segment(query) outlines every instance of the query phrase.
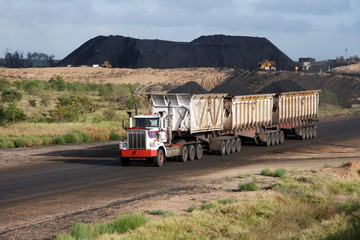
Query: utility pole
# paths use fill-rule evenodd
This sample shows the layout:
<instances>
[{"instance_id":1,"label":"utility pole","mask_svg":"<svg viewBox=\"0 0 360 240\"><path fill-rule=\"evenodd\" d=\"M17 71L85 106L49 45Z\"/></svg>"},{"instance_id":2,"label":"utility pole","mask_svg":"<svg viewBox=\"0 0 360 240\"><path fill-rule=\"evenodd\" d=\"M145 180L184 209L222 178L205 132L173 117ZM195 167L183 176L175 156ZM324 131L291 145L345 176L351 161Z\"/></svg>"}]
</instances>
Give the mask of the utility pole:
<instances>
[{"instance_id":1,"label":"utility pole","mask_svg":"<svg viewBox=\"0 0 360 240\"><path fill-rule=\"evenodd\" d=\"M345 48L346 55L344 56L346 56L345 59L346 61L347 59L347 54L348 48Z\"/></svg>"}]
</instances>

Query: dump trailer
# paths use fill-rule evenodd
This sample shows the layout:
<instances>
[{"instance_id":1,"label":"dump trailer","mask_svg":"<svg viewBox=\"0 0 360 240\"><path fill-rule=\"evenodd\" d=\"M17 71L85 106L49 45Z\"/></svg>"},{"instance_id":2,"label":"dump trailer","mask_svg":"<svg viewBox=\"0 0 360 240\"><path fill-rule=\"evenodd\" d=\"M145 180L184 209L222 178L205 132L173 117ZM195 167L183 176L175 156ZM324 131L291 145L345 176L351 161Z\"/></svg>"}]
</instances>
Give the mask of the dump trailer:
<instances>
[{"instance_id":1,"label":"dump trailer","mask_svg":"<svg viewBox=\"0 0 360 240\"><path fill-rule=\"evenodd\" d=\"M129 165L131 160L148 160L156 166L162 166L166 159L175 157L183 162L202 158L204 149L222 155L240 152L242 139L252 139L255 143L260 145L271 146L283 143L286 135L292 134L303 140L317 137L317 120L319 97L319 90L288 92L277 94L261 94L238 96L227 96L227 94L183 94L179 93L169 94L150 94L149 98L151 113L147 115L138 115L133 118L129 111L130 124L127 134L127 141L120 142L119 151L122 165Z\"/></svg>"}]
</instances>

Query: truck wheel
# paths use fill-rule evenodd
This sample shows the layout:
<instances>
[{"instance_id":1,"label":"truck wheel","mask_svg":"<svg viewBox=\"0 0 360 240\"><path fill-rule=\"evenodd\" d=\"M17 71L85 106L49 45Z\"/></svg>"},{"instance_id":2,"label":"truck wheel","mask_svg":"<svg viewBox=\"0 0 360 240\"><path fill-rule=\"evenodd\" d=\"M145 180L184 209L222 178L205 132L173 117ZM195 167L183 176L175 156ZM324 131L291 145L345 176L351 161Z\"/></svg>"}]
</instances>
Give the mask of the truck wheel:
<instances>
[{"instance_id":1,"label":"truck wheel","mask_svg":"<svg viewBox=\"0 0 360 240\"><path fill-rule=\"evenodd\" d=\"M309 127L306 127L306 131L305 129L306 133L306 139L309 139L310 137L310 131Z\"/></svg>"},{"instance_id":2,"label":"truck wheel","mask_svg":"<svg viewBox=\"0 0 360 240\"><path fill-rule=\"evenodd\" d=\"M195 148L193 144L192 144L188 146L188 159L189 161L193 161L195 158Z\"/></svg>"},{"instance_id":3,"label":"truck wheel","mask_svg":"<svg viewBox=\"0 0 360 240\"><path fill-rule=\"evenodd\" d=\"M276 139L274 131L272 134L271 132L271 144L273 147L276 143Z\"/></svg>"},{"instance_id":4,"label":"truck wheel","mask_svg":"<svg viewBox=\"0 0 360 240\"><path fill-rule=\"evenodd\" d=\"M236 139L236 151L239 152L241 151L241 140L238 136Z\"/></svg>"},{"instance_id":5,"label":"truck wheel","mask_svg":"<svg viewBox=\"0 0 360 240\"><path fill-rule=\"evenodd\" d=\"M312 139L313 137L313 127L310 127L309 130L309 139Z\"/></svg>"},{"instance_id":6,"label":"truck wheel","mask_svg":"<svg viewBox=\"0 0 360 240\"><path fill-rule=\"evenodd\" d=\"M203 155L203 149L201 144L196 144L195 147L195 158L199 160L201 160L201 159Z\"/></svg>"},{"instance_id":7,"label":"truck wheel","mask_svg":"<svg viewBox=\"0 0 360 240\"><path fill-rule=\"evenodd\" d=\"M234 153L236 152L236 139L235 138L231 140L231 152Z\"/></svg>"},{"instance_id":8,"label":"truck wheel","mask_svg":"<svg viewBox=\"0 0 360 240\"><path fill-rule=\"evenodd\" d=\"M226 142L226 154L231 154L231 142L232 141L228 140Z\"/></svg>"},{"instance_id":9,"label":"truck wheel","mask_svg":"<svg viewBox=\"0 0 360 240\"><path fill-rule=\"evenodd\" d=\"M220 150L220 155L225 155L226 153L226 141L221 141Z\"/></svg>"},{"instance_id":10,"label":"truck wheel","mask_svg":"<svg viewBox=\"0 0 360 240\"><path fill-rule=\"evenodd\" d=\"M304 140L306 139L306 132L305 128L302 128L302 132L301 139Z\"/></svg>"},{"instance_id":11,"label":"truck wheel","mask_svg":"<svg viewBox=\"0 0 360 240\"><path fill-rule=\"evenodd\" d=\"M280 131L279 136L279 143L282 144L284 143L284 137L285 139L284 132L282 131Z\"/></svg>"},{"instance_id":12,"label":"truck wheel","mask_svg":"<svg viewBox=\"0 0 360 240\"><path fill-rule=\"evenodd\" d=\"M317 136L317 126L314 126L313 129L313 138L316 138Z\"/></svg>"},{"instance_id":13,"label":"truck wheel","mask_svg":"<svg viewBox=\"0 0 360 240\"><path fill-rule=\"evenodd\" d=\"M184 145L182 148L180 157L180 161L185 162L187 161L188 157L188 150L187 146Z\"/></svg>"},{"instance_id":14,"label":"truck wheel","mask_svg":"<svg viewBox=\"0 0 360 240\"><path fill-rule=\"evenodd\" d=\"M159 149L156 157L154 157L154 165L158 167L161 167L164 163L165 159L165 155L162 149Z\"/></svg>"},{"instance_id":15,"label":"truck wheel","mask_svg":"<svg viewBox=\"0 0 360 240\"><path fill-rule=\"evenodd\" d=\"M124 166L129 166L130 164L130 159L125 157L122 157L121 160L121 165Z\"/></svg>"},{"instance_id":16,"label":"truck wheel","mask_svg":"<svg viewBox=\"0 0 360 240\"><path fill-rule=\"evenodd\" d=\"M275 133L275 145L279 145L280 141L279 131Z\"/></svg>"},{"instance_id":17,"label":"truck wheel","mask_svg":"<svg viewBox=\"0 0 360 240\"><path fill-rule=\"evenodd\" d=\"M269 147L270 145L271 147L271 137L269 133L268 135L267 133L266 138L265 146Z\"/></svg>"}]
</instances>

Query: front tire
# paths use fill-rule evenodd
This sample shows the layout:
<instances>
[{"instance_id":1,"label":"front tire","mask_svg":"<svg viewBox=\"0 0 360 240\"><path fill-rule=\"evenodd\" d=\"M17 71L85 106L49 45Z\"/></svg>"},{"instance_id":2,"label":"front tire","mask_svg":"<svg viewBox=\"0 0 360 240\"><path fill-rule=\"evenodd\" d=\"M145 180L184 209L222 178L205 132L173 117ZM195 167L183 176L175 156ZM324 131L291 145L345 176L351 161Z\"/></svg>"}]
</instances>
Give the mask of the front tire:
<instances>
[{"instance_id":1,"label":"front tire","mask_svg":"<svg viewBox=\"0 0 360 240\"><path fill-rule=\"evenodd\" d=\"M164 153L162 149L159 149L156 157L154 157L154 165L158 167L164 166L163 165L166 158Z\"/></svg>"}]
</instances>

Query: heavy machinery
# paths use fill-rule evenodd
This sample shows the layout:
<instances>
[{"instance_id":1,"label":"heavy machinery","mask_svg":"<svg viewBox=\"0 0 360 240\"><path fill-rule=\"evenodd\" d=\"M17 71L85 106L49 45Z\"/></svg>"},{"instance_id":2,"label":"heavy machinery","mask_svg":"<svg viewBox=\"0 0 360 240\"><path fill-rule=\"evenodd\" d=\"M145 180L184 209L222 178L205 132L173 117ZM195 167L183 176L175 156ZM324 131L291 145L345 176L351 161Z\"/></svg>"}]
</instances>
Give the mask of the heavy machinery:
<instances>
[{"instance_id":1,"label":"heavy machinery","mask_svg":"<svg viewBox=\"0 0 360 240\"><path fill-rule=\"evenodd\" d=\"M250 139L260 145L271 146L283 143L285 135L292 134L304 140L317 137L317 119L319 96L319 90L290 92L275 94L263 94L239 96L227 96L227 94L152 94L148 96L151 106L151 114L134 116L135 123L133 127L133 117L129 111L130 125L127 135L127 141L120 142L119 151L122 165L129 165L131 160L148 160L156 166L162 166L167 157L175 157L183 162L202 158L204 150L215 152L221 155L240 152L242 139Z\"/></svg>"},{"instance_id":2,"label":"heavy machinery","mask_svg":"<svg viewBox=\"0 0 360 240\"><path fill-rule=\"evenodd\" d=\"M276 66L274 65L276 65L275 61L270 61L266 59L259 63L258 68L258 70L272 71L276 71Z\"/></svg>"},{"instance_id":3,"label":"heavy machinery","mask_svg":"<svg viewBox=\"0 0 360 240\"><path fill-rule=\"evenodd\" d=\"M102 65L101 63L101 67L108 68L112 68L112 66L109 61L104 61L104 62Z\"/></svg>"}]
</instances>

